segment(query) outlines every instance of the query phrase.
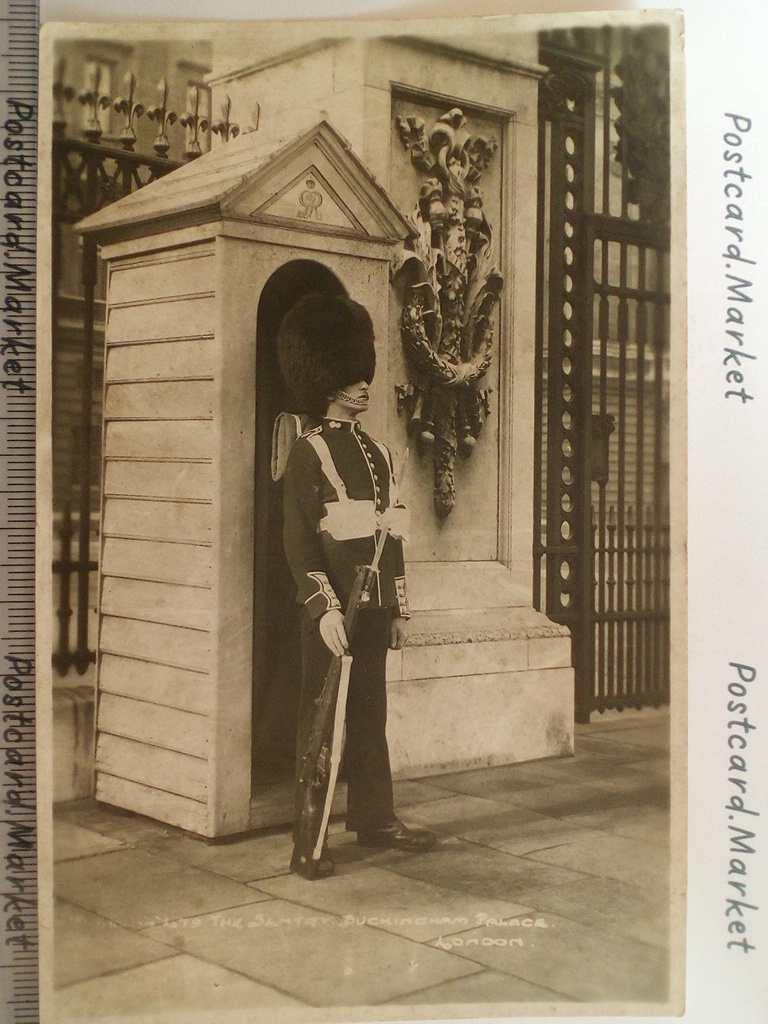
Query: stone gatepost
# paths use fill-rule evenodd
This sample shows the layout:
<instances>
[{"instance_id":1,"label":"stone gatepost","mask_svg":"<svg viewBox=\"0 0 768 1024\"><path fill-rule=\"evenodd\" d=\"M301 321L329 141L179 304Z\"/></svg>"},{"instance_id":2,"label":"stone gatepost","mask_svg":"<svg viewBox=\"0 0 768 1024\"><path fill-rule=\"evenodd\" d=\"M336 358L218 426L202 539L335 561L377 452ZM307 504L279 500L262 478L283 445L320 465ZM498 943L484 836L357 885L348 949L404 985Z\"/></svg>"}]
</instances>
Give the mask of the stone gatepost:
<instances>
[{"instance_id":1,"label":"stone gatepost","mask_svg":"<svg viewBox=\"0 0 768 1024\"><path fill-rule=\"evenodd\" d=\"M386 441L399 452L409 443L412 453L404 493L414 524L406 553L413 619L410 644L390 660L389 731L393 770L401 777L570 754L573 748L574 686L569 631L533 608L535 316L539 81L546 69L539 65L537 34L484 32L477 20L409 26L396 37L382 35L381 25L346 27L333 34L324 27L313 41L255 62L245 49L214 54L213 105L229 95L234 112L261 107L259 133L279 139L287 123L310 124L322 113L347 137L400 211L420 230L399 252L403 271L395 278L390 300L388 379L386 386ZM401 342L403 305L413 302L415 281L433 306L437 305L435 283L443 258L462 268L463 233L488 238L480 280L495 270L502 281L491 317L491 360L479 386L482 430L473 442L457 435L459 453L443 476L435 473L438 434L450 434L451 424L420 422L419 399L440 401L439 373L413 364L413 346ZM444 487L451 512L435 511L435 487ZM431 332L431 344L446 342L446 330Z\"/></svg>"}]
</instances>

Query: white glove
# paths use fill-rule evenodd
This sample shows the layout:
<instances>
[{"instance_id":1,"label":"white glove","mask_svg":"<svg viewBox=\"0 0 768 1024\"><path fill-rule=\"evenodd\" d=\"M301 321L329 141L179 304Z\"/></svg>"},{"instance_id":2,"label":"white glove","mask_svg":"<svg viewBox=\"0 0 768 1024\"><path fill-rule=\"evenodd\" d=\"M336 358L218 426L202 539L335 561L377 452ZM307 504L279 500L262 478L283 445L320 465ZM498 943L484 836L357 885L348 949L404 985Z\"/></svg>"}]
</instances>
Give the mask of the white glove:
<instances>
[{"instance_id":1,"label":"white glove","mask_svg":"<svg viewBox=\"0 0 768 1024\"><path fill-rule=\"evenodd\" d=\"M319 630L324 643L335 656L340 657L348 650L348 643L344 623L344 617L340 609L330 609L321 616L319 623Z\"/></svg>"}]
</instances>

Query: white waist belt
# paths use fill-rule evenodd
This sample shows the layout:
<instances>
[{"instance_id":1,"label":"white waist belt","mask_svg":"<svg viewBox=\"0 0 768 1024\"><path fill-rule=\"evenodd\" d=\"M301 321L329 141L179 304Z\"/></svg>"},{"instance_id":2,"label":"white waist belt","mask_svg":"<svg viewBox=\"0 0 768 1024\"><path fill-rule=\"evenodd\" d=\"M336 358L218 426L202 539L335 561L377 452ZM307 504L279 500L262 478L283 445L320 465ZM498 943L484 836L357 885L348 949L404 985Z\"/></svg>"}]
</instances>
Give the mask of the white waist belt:
<instances>
[{"instance_id":1,"label":"white waist belt","mask_svg":"<svg viewBox=\"0 0 768 1024\"><path fill-rule=\"evenodd\" d=\"M337 502L331 502L326 505L326 514L320 521L318 525L319 530L327 533L335 539L341 541L373 536L378 526L375 504L372 500L348 500Z\"/></svg>"},{"instance_id":2,"label":"white waist belt","mask_svg":"<svg viewBox=\"0 0 768 1024\"><path fill-rule=\"evenodd\" d=\"M328 503L325 507L327 513L319 522L318 529L329 534L336 540L347 540L372 536L377 529L389 530L394 537L407 541L409 532L410 520L409 512L405 507L389 508L380 514L375 511L375 502L368 500L353 500Z\"/></svg>"}]
</instances>

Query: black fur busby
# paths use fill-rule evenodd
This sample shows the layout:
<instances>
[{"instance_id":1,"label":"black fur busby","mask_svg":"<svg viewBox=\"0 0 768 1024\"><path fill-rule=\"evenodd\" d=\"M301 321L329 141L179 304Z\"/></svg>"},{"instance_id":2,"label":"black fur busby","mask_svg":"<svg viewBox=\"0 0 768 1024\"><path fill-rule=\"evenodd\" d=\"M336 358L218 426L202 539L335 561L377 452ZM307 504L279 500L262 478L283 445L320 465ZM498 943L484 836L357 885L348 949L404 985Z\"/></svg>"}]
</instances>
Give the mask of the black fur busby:
<instances>
[{"instance_id":1,"label":"black fur busby","mask_svg":"<svg viewBox=\"0 0 768 1024\"><path fill-rule=\"evenodd\" d=\"M363 306L344 295L311 294L298 301L281 321L278 337L278 354L282 373L302 412L321 417L325 414L329 399L346 386L364 380L371 383L375 370L374 330L370 316Z\"/></svg>"}]
</instances>

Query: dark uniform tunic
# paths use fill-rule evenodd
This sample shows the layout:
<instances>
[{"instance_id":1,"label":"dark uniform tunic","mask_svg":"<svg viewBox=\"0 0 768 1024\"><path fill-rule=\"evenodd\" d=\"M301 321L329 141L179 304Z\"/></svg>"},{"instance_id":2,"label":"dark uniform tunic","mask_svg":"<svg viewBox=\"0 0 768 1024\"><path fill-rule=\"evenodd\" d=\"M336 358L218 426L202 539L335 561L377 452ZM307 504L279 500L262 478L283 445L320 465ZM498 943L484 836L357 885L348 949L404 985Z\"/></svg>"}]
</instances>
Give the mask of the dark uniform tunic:
<instances>
[{"instance_id":1,"label":"dark uniform tunic","mask_svg":"<svg viewBox=\"0 0 768 1024\"><path fill-rule=\"evenodd\" d=\"M394 519L403 508L398 501L391 456L387 448L364 433L357 421L325 419L321 425L298 438L290 453L284 477L284 540L287 559L297 585L297 600L302 606L302 684L297 737L297 778L308 743L316 705L332 655L320 635L318 621L326 611L336 607L344 612L358 566L372 563L376 545L376 531L383 514ZM348 783L348 829L360 831L381 828L394 821L391 774L386 736L385 666L392 616L408 617L402 541L391 535L386 540L369 606L359 612L349 651L353 657L347 706L345 763ZM296 821L299 815L301 794L297 791Z\"/></svg>"}]
</instances>

